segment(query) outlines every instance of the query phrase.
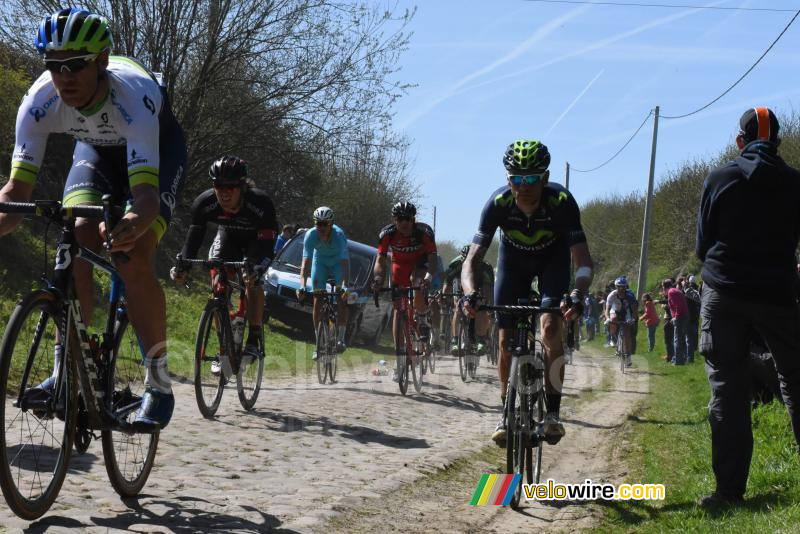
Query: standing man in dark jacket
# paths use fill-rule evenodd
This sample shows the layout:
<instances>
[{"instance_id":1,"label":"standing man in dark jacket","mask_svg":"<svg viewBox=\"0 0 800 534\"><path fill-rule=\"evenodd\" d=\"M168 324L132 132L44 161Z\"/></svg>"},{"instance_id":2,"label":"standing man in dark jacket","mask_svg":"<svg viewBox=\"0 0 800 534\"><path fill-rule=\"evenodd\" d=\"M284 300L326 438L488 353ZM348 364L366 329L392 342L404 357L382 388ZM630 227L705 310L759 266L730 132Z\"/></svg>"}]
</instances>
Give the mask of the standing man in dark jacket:
<instances>
[{"instance_id":1,"label":"standing man in dark jacket","mask_svg":"<svg viewBox=\"0 0 800 534\"><path fill-rule=\"evenodd\" d=\"M696 252L703 265L702 276L704 283L702 294L700 352L706 357L706 370L712 392L709 408L712 442L712 466L716 481L715 492L701 500L702 505L716 505L741 501L745 492L753 446L749 397L748 351L751 329L755 329L764 339L774 357L786 406L790 416L796 441L800 444L800 414L797 403L800 398L800 314L793 291L797 275L795 253L800 235L800 173L786 164L778 155L778 119L767 107L746 110L740 120L740 131L735 141L742 153L732 161L712 171L706 179L701 197Z\"/></svg>"}]
</instances>

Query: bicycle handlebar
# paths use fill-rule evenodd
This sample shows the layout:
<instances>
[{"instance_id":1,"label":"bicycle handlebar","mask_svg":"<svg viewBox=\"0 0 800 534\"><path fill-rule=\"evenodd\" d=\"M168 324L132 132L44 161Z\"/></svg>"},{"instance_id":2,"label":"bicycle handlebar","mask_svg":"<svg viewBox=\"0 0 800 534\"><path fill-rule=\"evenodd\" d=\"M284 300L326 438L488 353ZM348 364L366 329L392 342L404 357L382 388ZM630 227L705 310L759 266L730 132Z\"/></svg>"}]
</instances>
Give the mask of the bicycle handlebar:
<instances>
[{"instance_id":1,"label":"bicycle handlebar","mask_svg":"<svg viewBox=\"0 0 800 534\"><path fill-rule=\"evenodd\" d=\"M559 307L545 307L525 305L506 305L496 306L480 305L478 307L478 311L493 311L504 314L513 315L538 315L548 313L554 313L563 317L563 313Z\"/></svg>"},{"instance_id":2,"label":"bicycle handlebar","mask_svg":"<svg viewBox=\"0 0 800 534\"><path fill-rule=\"evenodd\" d=\"M45 217L55 221L60 221L79 217L90 218L103 219L108 210L120 213L122 212L122 208L118 206L97 206L83 205L68 207L63 206L60 201L48 200L37 200L29 203L13 202L0 202L0 212L6 213L25 214L31 214L42 217Z\"/></svg>"}]
</instances>

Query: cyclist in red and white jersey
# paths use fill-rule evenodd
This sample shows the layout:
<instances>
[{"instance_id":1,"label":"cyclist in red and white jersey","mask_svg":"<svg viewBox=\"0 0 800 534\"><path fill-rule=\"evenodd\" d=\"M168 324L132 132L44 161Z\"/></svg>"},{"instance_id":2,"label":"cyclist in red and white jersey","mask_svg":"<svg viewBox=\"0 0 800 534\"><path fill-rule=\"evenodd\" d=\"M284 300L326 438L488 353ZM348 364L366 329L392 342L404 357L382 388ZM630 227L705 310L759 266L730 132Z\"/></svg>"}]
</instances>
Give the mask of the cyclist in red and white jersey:
<instances>
[{"instance_id":1,"label":"cyclist in red and white jersey","mask_svg":"<svg viewBox=\"0 0 800 534\"><path fill-rule=\"evenodd\" d=\"M437 252L434 233L430 226L416 221L416 208L411 202L399 202L392 207L393 224L384 227L379 233L378 258L374 270L374 288L382 287L385 276L389 251L392 255L391 280L392 287L420 286L429 287L437 271ZM424 299L424 291L416 291L414 298L414 308L420 316L420 333L423 337L429 334L430 327L424 314L427 310ZM393 332L396 347L399 335L397 314L394 315Z\"/></svg>"}]
</instances>

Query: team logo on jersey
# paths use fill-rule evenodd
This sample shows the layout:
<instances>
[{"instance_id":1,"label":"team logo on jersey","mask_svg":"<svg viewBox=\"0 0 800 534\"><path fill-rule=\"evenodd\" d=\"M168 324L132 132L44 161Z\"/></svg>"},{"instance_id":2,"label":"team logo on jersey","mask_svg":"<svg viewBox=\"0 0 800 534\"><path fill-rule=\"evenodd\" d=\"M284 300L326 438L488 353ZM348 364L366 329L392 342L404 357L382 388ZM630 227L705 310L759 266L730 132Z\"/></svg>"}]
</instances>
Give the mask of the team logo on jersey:
<instances>
[{"instance_id":1,"label":"team logo on jersey","mask_svg":"<svg viewBox=\"0 0 800 534\"><path fill-rule=\"evenodd\" d=\"M152 100L146 95L143 98L143 103L146 108L151 112L151 114L155 115L156 109L155 111L155 106Z\"/></svg>"},{"instance_id":2,"label":"team logo on jersey","mask_svg":"<svg viewBox=\"0 0 800 534\"><path fill-rule=\"evenodd\" d=\"M147 163L149 159L139 157L135 149L133 149L131 153L130 158L128 165L129 168L136 165Z\"/></svg>"},{"instance_id":3,"label":"team logo on jersey","mask_svg":"<svg viewBox=\"0 0 800 534\"><path fill-rule=\"evenodd\" d=\"M26 146L27 145L23 144L18 152L13 154L13 159L19 161L19 160L28 161L33 161L34 158L26 151Z\"/></svg>"},{"instance_id":4,"label":"team logo on jersey","mask_svg":"<svg viewBox=\"0 0 800 534\"><path fill-rule=\"evenodd\" d=\"M109 120L108 113L105 112L101 114L101 119L103 122L103 123L107 124Z\"/></svg>"},{"instance_id":5,"label":"team logo on jersey","mask_svg":"<svg viewBox=\"0 0 800 534\"><path fill-rule=\"evenodd\" d=\"M174 195L168 192L161 193L161 199L163 203L167 206L171 215L174 211L176 204L176 200Z\"/></svg>"},{"instance_id":6,"label":"team logo on jersey","mask_svg":"<svg viewBox=\"0 0 800 534\"><path fill-rule=\"evenodd\" d=\"M34 107L29 110L29 112L34 118L36 122L39 122L42 117L46 116L46 112L43 108L39 107Z\"/></svg>"},{"instance_id":7,"label":"team logo on jersey","mask_svg":"<svg viewBox=\"0 0 800 534\"><path fill-rule=\"evenodd\" d=\"M411 253L416 252L422 248L422 244L411 244L413 245L404 246L392 245L392 252Z\"/></svg>"}]
</instances>

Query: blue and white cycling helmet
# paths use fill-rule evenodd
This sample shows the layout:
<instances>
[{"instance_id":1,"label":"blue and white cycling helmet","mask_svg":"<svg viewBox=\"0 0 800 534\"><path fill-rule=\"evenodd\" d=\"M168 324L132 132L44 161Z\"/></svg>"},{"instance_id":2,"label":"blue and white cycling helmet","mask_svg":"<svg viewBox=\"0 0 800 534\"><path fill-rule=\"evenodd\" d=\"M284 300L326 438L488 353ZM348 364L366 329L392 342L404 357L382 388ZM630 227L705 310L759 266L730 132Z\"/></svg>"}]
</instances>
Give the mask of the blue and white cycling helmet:
<instances>
[{"instance_id":1,"label":"blue and white cycling helmet","mask_svg":"<svg viewBox=\"0 0 800 534\"><path fill-rule=\"evenodd\" d=\"M615 280L615 286L620 287L628 287L628 283L627 279L624 275L619 277Z\"/></svg>"},{"instance_id":2,"label":"blue and white cycling helmet","mask_svg":"<svg viewBox=\"0 0 800 534\"><path fill-rule=\"evenodd\" d=\"M49 51L85 51L91 54L98 54L111 47L112 43L108 20L102 16L85 10L74 8L65 8L45 18L40 22L34 42L35 47L41 56Z\"/></svg>"}]
</instances>

